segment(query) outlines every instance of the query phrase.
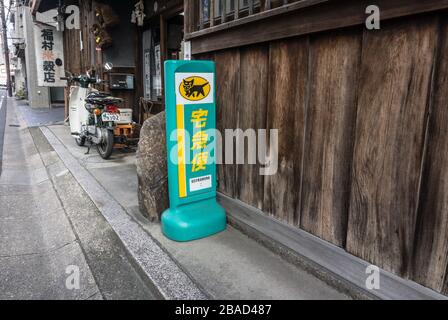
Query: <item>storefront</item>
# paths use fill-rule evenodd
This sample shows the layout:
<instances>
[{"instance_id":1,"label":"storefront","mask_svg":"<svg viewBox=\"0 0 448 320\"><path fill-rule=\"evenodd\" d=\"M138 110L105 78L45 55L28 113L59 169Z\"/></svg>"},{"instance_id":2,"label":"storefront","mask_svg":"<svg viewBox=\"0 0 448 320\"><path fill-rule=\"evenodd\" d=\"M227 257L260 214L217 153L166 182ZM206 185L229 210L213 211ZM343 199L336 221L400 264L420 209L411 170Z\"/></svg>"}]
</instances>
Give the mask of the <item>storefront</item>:
<instances>
[{"instance_id":1,"label":"storefront","mask_svg":"<svg viewBox=\"0 0 448 320\"><path fill-rule=\"evenodd\" d=\"M142 96L139 102L141 114L141 122L151 114L159 112L164 109L163 70L165 60L174 60L183 59L183 42L184 28L183 1L157 1L151 0L137 3L136 7L143 2L145 17L139 33L139 63L141 72L142 86L141 90Z\"/></svg>"},{"instance_id":2,"label":"storefront","mask_svg":"<svg viewBox=\"0 0 448 320\"><path fill-rule=\"evenodd\" d=\"M94 69L107 81L101 90L109 91L114 95L124 99L124 107L133 109L133 117L136 122L142 123L149 115L163 110L163 65L165 60L183 58L182 50L184 22L183 11L184 5L182 0L170 1L156 1L152 0L127 2L121 1L80 0L70 2L80 6L80 30L66 30L64 35L65 39L66 69L74 73L81 73ZM109 61L114 67L110 70L105 70L103 65Z\"/></svg>"}]
</instances>

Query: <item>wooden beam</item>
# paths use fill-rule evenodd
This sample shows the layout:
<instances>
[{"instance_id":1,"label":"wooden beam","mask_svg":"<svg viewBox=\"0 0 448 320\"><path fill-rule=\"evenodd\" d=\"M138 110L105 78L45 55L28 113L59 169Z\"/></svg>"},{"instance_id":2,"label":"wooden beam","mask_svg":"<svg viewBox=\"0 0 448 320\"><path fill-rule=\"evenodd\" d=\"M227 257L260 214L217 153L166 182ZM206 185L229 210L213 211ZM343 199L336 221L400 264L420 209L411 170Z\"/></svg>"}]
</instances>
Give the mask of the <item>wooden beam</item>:
<instances>
[{"instance_id":1,"label":"wooden beam","mask_svg":"<svg viewBox=\"0 0 448 320\"><path fill-rule=\"evenodd\" d=\"M195 27L194 22L195 24L194 18L195 8L194 4L195 4L194 0L185 0L184 3L184 29L186 34L191 33L195 31Z\"/></svg>"},{"instance_id":2,"label":"wooden beam","mask_svg":"<svg viewBox=\"0 0 448 320\"><path fill-rule=\"evenodd\" d=\"M192 54L195 54L274 40L351 26L364 24L366 19L365 8L370 4L370 0L349 0L339 1L317 0L304 0L234 21L199 32L185 36L192 42ZM448 0L429 0L425 1L415 0L378 0L376 4L381 8L381 17L382 21L389 19L444 9L448 9ZM265 21L267 17L271 18Z\"/></svg>"},{"instance_id":3,"label":"wooden beam","mask_svg":"<svg viewBox=\"0 0 448 320\"><path fill-rule=\"evenodd\" d=\"M231 21L225 24L226 25L221 24L213 28L203 29L205 30L195 32L191 34L186 34L186 39L197 37L210 33L225 30L245 24L253 22L289 12L322 3L330 0L304 0L285 6L271 10L267 12L262 12L255 14L253 14L254 7L253 0L249 0L249 6L248 10L249 16L243 18L236 21Z\"/></svg>"},{"instance_id":4,"label":"wooden beam","mask_svg":"<svg viewBox=\"0 0 448 320\"><path fill-rule=\"evenodd\" d=\"M37 11L42 1L43 0L32 0L31 8L31 12L33 15L36 14Z\"/></svg>"}]
</instances>

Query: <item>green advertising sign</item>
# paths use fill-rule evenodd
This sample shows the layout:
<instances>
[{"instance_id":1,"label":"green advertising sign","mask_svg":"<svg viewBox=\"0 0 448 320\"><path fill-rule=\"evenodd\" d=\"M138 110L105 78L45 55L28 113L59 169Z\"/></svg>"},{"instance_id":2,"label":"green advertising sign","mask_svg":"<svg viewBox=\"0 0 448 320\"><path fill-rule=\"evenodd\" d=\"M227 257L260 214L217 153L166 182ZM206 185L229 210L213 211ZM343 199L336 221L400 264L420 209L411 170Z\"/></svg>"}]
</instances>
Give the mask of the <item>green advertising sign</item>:
<instances>
[{"instance_id":1,"label":"green advertising sign","mask_svg":"<svg viewBox=\"0 0 448 320\"><path fill-rule=\"evenodd\" d=\"M167 149L170 208L162 214L162 231L168 238L178 241L187 241L202 238L224 230L226 226L225 210L216 202L216 174L215 153L216 143L215 139L216 119L215 64L211 61L183 61L176 60L165 62L165 84Z\"/></svg>"}]
</instances>

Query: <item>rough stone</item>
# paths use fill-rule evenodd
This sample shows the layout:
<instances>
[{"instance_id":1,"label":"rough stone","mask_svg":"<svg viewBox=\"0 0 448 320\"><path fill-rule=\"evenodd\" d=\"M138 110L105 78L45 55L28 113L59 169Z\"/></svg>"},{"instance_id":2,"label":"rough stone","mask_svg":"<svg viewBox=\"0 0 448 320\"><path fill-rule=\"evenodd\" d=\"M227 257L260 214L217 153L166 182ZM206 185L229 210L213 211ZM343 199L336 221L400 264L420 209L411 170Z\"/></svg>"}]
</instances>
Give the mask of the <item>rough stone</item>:
<instances>
[{"instance_id":1,"label":"rough stone","mask_svg":"<svg viewBox=\"0 0 448 320\"><path fill-rule=\"evenodd\" d=\"M165 111L145 120L141 130L137 154L138 195L140 211L144 214L152 221L160 221L160 217L163 211L169 207L168 192L167 157L166 148L165 119Z\"/></svg>"}]
</instances>

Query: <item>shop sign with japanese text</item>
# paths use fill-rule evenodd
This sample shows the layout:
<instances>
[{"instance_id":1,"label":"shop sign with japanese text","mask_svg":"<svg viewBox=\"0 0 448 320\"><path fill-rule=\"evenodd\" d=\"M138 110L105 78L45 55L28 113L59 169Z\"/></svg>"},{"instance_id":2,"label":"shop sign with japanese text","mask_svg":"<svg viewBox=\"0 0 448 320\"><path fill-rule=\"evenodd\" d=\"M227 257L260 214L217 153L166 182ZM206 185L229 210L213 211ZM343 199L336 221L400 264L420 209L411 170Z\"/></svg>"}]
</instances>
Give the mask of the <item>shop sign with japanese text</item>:
<instances>
[{"instance_id":1,"label":"shop sign with japanese text","mask_svg":"<svg viewBox=\"0 0 448 320\"><path fill-rule=\"evenodd\" d=\"M213 190L215 185L215 172L216 170L214 161L215 153L215 147L214 132L216 120L214 98L214 73L204 73L198 72L194 73L182 72L176 72L175 77L176 103L176 113L178 136L178 169L179 197L183 198L200 193L209 192Z\"/></svg>"},{"instance_id":2,"label":"shop sign with japanese text","mask_svg":"<svg viewBox=\"0 0 448 320\"><path fill-rule=\"evenodd\" d=\"M217 183L216 170L216 137L216 118L215 65L213 61L204 61L196 60L186 61L173 60L165 62L165 87L168 178L170 207L162 213L161 224L163 233L169 238L176 241L187 241L203 238L222 231L226 229L226 216L225 211L216 199L216 187Z\"/></svg>"},{"instance_id":3,"label":"shop sign with japanese text","mask_svg":"<svg viewBox=\"0 0 448 320\"><path fill-rule=\"evenodd\" d=\"M45 24L35 23L34 27L35 49L38 81L38 86L55 87L66 87L66 81L60 79L61 77L65 77L63 47L63 35L61 31L57 31L54 27Z\"/></svg>"}]
</instances>

